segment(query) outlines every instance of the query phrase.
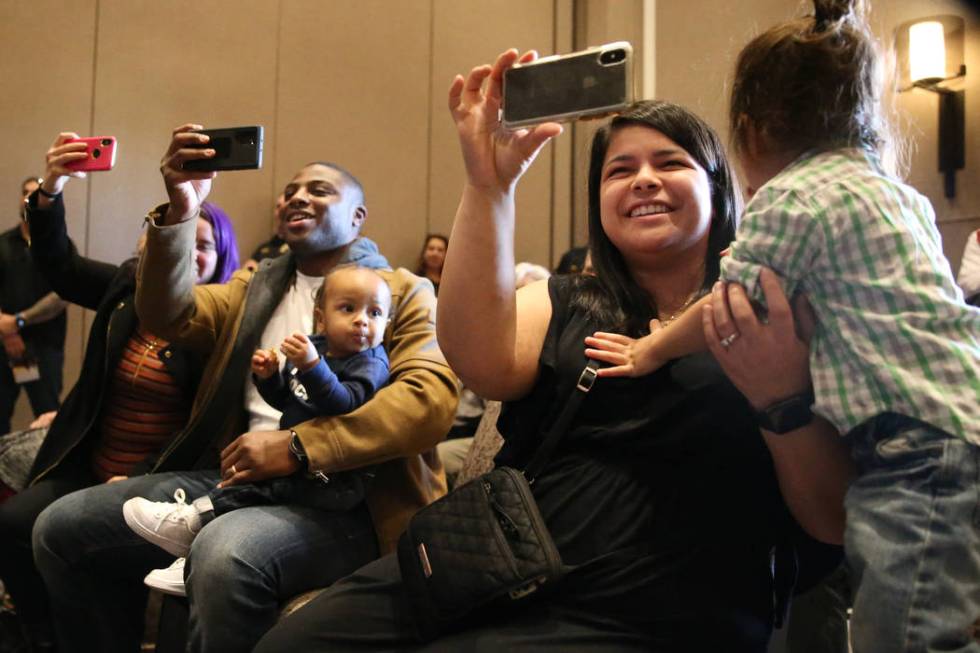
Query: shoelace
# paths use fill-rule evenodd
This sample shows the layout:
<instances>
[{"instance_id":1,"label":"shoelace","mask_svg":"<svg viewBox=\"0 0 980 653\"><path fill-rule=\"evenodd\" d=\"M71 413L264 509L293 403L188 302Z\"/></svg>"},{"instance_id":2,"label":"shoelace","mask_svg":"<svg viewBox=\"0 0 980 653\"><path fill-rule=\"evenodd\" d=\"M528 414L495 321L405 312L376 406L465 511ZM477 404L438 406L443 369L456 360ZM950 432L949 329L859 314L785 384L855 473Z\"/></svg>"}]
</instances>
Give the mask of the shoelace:
<instances>
[{"instance_id":1,"label":"shoelace","mask_svg":"<svg viewBox=\"0 0 980 653\"><path fill-rule=\"evenodd\" d=\"M155 513L156 517L161 518L174 511L171 502L154 502L155 508ZM177 505L186 506L186 496L185 491L181 488L177 488L175 491L173 496Z\"/></svg>"}]
</instances>

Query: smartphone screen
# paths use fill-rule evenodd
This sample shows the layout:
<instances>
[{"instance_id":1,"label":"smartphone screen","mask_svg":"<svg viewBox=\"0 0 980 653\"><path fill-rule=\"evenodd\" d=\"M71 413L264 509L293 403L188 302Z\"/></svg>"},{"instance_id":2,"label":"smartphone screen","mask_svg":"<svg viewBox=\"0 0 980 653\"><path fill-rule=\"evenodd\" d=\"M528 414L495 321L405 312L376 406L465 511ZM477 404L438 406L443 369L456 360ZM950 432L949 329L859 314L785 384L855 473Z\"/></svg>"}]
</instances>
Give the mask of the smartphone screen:
<instances>
[{"instance_id":1,"label":"smartphone screen","mask_svg":"<svg viewBox=\"0 0 980 653\"><path fill-rule=\"evenodd\" d=\"M609 113L623 108L632 102L632 49L629 43L619 42L563 56L547 58L524 65L516 66L504 72L503 123L510 128L550 121L566 121Z\"/></svg>"},{"instance_id":2,"label":"smartphone screen","mask_svg":"<svg viewBox=\"0 0 980 653\"><path fill-rule=\"evenodd\" d=\"M202 134L207 134L210 138L208 143L198 146L202 149L209 148L215 149L215 156L209 159L192 160L184 163L184 170L205 171L215 171L257 169L262 166L263 130L261 126L238 127L200 130Z\"/></svg>"}]
</instances>

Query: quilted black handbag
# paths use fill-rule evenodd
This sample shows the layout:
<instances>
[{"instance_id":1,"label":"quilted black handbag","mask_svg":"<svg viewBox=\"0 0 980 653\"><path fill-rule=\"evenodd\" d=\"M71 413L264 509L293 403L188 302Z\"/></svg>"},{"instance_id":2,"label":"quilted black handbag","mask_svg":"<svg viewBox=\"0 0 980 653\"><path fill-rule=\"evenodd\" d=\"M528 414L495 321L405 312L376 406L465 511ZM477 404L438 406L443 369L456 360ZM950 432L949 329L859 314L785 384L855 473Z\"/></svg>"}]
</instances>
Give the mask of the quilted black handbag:
<instances>
[{"instance_id":1,"label":"quilted black handbag","mask_svg":"<svg viewBox=\"0 0 980 653\"><path fill-rule=\"evenodd\" d=\"M583 399L595 381L597 362L589 361L567 403L524 471L508 467L497 468L463 485L416 513L398 544L398 558L404 586L420 641L431 640L479 607L494 601L516 601L561 578L566 570L531 492L534 479L543 469Z\"/></svg>"}]
</instances>

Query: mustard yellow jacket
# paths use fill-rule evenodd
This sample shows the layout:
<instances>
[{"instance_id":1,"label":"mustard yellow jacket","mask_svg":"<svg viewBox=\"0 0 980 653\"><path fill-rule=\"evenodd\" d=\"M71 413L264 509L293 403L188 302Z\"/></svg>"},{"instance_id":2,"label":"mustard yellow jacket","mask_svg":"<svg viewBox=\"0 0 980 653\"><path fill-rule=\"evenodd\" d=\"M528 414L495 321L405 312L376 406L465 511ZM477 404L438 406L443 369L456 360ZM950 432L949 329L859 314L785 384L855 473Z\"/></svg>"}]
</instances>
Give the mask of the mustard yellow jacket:
<instances>
[{"instance_id":1,"label":"mustard yellow jacket","mask_svg":"<svg viewBox=\"0 0 980 653\"><path fill-rule=\"evenodd\" d=\"M366 498L383 554L394 550L398 537L415 511L446 493L445 475L434 448L450 429L458 399L458 383L437 346L435 335L435 297L430 283L403 269L377 269L392 290L391 318L383 340L390 359L390 382L362 407L345 415L315 418L294 427L309 456L310 468L328 473L373 465L377 472ZM194 286L196 219L169 226L155 224L165 206L148 215L147 243L139 264L136 305L142 324L152 332L182 346L210 354L186 428L160 456L153 472L217 466L220 449L248 428L243 392L252 354L267 323L295 276L295 261L292 254L262 262L257 272L238 271L226 284Z\"/></svg>"}]
</instances>

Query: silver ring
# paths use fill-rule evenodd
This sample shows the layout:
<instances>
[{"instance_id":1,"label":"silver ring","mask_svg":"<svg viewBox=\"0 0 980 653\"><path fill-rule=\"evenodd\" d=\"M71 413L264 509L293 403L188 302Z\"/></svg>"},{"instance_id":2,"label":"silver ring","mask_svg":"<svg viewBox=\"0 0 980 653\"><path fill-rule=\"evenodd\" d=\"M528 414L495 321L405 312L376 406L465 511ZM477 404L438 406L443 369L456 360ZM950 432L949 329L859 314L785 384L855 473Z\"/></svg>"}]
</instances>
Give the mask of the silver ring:
<instances>
[{"instance_id":1,"label":"silver ring","mask_svg":"<svg viewBox=\"0 0 980 653\"><path fill-rule=\"evenodd\" d=\"M232 474L233 475L237 474L237 472L236 465L234 464L230 467L230 471Z\"/></svg>"},{"instance_id":2,"label":"silver ring","mask_svg":"<svg viewBox=\"0 0 980 653\"><path fill-rule=\"evenodd\" d=\"M723 348L728 349L731 345L740 335L737 331L731 334L720 340L720 344Z\"/></svg>"}]
</instances>

